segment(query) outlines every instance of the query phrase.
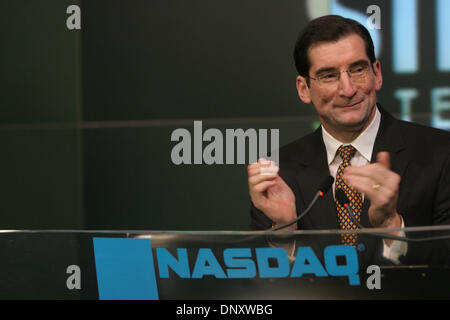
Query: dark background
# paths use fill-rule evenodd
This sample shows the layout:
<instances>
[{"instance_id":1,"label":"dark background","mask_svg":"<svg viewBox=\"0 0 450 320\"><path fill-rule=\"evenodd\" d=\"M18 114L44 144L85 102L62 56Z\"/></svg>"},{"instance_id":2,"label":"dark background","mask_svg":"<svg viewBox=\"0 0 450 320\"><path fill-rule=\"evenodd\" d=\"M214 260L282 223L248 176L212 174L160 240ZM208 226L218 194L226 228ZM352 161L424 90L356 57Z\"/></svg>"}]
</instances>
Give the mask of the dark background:
<instances>
[{"instance_id":1,"label":"dark background","mask_svg":"<svg viewBox=\"0 0 450 320\"><path fill-rule=\"evenodd\" d=\"M203 129L217 128L224 132L226 128L280 129L280 146L309 132L317 125L313 107L299 102L295 88L295 70L291 52L298 32L310 19L305 0L248 0L244 1L206 0L174 0L88 1L62 0L18 1L9 0L0 2L0 65L0 147L0 229L128 229L151 230L244 230L249 225L246 165L173 165L170 156L174 143L169 138L176 128L186 128L192 133L194 120L203 120ZM449 86L449 73L435 70L435 1L418 0L419 44L420 70L416 75L395 74L392 70L391 43L391 1L354 1L339 2L364 14L368 5L377 4L381 9L383 47L379 57L383 66L384 86L377 99L391 112L400 116L400 103L394 96L395 88L417 88L420 93L413 103L413 120L430 126L430 89ZM68 30L66 8L73 3L81 7L81 30Z\"/></svg>"}]
</instances>

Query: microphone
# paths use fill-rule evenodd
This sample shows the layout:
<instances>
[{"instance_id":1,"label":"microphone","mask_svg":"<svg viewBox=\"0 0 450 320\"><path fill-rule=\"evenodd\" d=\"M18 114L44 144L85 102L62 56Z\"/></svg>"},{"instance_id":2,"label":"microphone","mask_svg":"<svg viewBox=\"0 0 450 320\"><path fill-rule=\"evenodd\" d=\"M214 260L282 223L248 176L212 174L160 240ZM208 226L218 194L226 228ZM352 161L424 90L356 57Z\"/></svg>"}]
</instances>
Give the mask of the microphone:
<instances>
[{"instance_id":1,"label":"microphone","mask_svg":"<svg viewBox=\"0 0 450 320\"><path fill-rule=\"evenodd\" d=\"M365 227L361 225L354 215L352 210L350 206L350 201L345 192L343 189L340 188L335 190L335 196L341 206L343 206L347 211L353 221L360 229L364 229Z\"/></svg>"},{"instance_id":2,"label":"microphone","mask_svg":"<svg viewBox=\"0 0 450 320\"><path fill-rule=\"evenodd\" d=\"M284 228L293 224L300 220L304 216L310 211L319 198L325 195L331 187L335 179L331 176L328 176L319 186L318 191L308 207L307 207L305 211L294 220L288 223L269 229L269 231L275 231ZM396 236L377 233L369 233L367 234L381 238L401 241L408 242L414 242L441 241L445 239L450 239L450 235L440 236L436 236L420 238L413 238ZM336 198L341 205L345 207L351 218L357 226L361 229L367 229L356 219L350 206L350 202L343 189L336 189L335 192Z\"/></svg>"},{"instance_id":3,"label":"microphone","mask_svg":"<svg viewBox=\"0 0 450 320\"><path fill-rule=\"evenodd\" d=\"M304 212L295 219L290 222L287 223L276 227L271 228L270 231L275 231L289 226L297 222L310 211L319 198L325 195L331 187L335 179L331 176L327 176L321 183L318 188L318 190L316 194L311 202Z\"/></svg>"},{"instance_id":4,"label":"microphone","mask_svg":"<svg viewBox=\"0 0 450 320\"><path fill-rule=\"evenodd\" d=\"M347 211L354 223L361 229L366 229L357 219L353 213L353 212L350 206L350 201L345 192L343 189L340 188L335 190L335 196L341 206L343 206ZM395 240L408 241L415 241L405 237L392 236L390 235L385 235L377 233L373 233L373 235L387 239Z\"/></svg>"},{"instance_id":5,"label":"microphone","mask_svg":"<svg viewBox=\"0 0 450 320\"><path fill-rule=\"evenodd\" d=\"M346 208L346 209L354 223L361 229L367 229L356 219L350 206L350 201L347 196L343 189L336 189L335 194L336 198L342 207ZM410 242L420 242L437 240L441 240L450 238L450 236L440 236L421 238L412 238L397 236L383 234L377 233L369 233L372 235L382 238L401 241Z\"/></svg>"},{"instance_id":6,"label":"microphone","mask_svg":"<svg viewBox=\"0 0 450 320\"><path fill-rule=\"evenodd\" d=\"M354 223L361 229L366 229L357 219L353 213L353 212L350 206L350 201L345 192L343 189L340 188L335 190L335 196L341 206L343 206L347 211ZM388 235L385 235L377 233L374 233L374 235L388 239L395 240L399 240L406 241L410 240L407 238Z\"/></svg>"}]
</instances>

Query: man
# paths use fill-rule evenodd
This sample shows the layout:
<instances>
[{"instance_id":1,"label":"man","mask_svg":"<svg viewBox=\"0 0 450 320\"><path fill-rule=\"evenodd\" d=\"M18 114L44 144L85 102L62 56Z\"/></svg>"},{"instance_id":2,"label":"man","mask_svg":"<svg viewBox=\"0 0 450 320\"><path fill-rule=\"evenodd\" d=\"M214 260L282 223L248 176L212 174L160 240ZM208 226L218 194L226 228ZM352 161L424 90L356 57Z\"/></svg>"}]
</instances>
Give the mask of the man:
<instances>
[{"instance_id":1,"label":"man","mask_svg":"<svg viewBox=\"0 0 450 320\"><path fill-rule=\"evenodd\" d=\"M321 124L316 131L280 149L280 166L274 168L273 163L261 159L256 163L248 166L249 191L252 202L251 216L253 229L267 229L284 224L296 218L304 210L314 196L320 183L326 176L331 175L335 178L332 191L319 201L310 213L299 221L283 230L330 229L352 229L356 228L346 212L334 198L335 189L343 189L351 201L351 206L363 226L381 228L397 228L438 224L450 224L450 134L447 132L395 119L376 102L376 92L382 88L381 64L375 57L373 43L367 30L358 22L338 16L324 16L311 21L300 35L295 46L294 56L298 73L296 84L299 97L305 103L314 105ZM409 251L405 242L383 239L383 256L397 263L399 257ZM351 236L341 239L343 243L356 245L358 240ZM395 236L402 232L393 232Z\"/></svg>"}]
</instances>

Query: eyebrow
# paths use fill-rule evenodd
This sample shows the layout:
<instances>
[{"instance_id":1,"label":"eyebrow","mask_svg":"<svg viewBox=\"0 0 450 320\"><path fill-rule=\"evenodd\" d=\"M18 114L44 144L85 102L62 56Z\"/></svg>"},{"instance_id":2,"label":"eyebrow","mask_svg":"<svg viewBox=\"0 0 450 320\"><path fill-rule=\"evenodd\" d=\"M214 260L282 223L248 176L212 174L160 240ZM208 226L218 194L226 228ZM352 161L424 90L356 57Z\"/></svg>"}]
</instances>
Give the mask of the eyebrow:
<instances>
[{"instance_id":1,"label":"eyebrow","mask_svg":"<svg viewBox=\"0 0 450 320\"><path fill-rule=\"evenodd\" d=\"M329 72L338 72L338 69L335 67L324 67L319 69L313 74L316 76ZM350 68L361 65L365 66L369 65L369 63L368 61L364 59L360 59L350 64L349 67Z\"/></svg>"}]
</instances>

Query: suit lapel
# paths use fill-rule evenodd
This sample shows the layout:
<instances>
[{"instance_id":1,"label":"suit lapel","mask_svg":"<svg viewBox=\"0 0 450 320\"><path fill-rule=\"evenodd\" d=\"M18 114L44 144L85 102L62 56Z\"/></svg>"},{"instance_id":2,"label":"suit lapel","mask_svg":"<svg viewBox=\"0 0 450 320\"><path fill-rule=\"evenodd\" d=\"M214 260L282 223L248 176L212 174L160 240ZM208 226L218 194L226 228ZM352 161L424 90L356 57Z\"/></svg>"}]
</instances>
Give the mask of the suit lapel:
<instances>
[{"instance_id":1,"label":"suit lapel","mask_svg":"<svg viewBox=\"0 0 450 320\"><path fill-rule=\"evenodd\" d=\"M406 144L404 141L403 136L398 124L398 120L394 118L380 105L378 105L381 115L381 121L375 143L371 161L372 163L376 162L376 154L382 151L387 151L390 153L391 163L391 170L401 175L407 167L408 163L403 157L404 153L403 152L406 148Z\"/></svg>"},{"instance_id":2,"label":"suit lapel","mask_svg":"<svg viewBox=\"0 0 450 320\"><path fill-rule=\"evenodd\" d=\"M304 147L299 154L299 157L296 162L299 167L296 171L296 178L304 203L302 211L307 207L318 191L319 186L329 174L329 170L327 162L326 152L322 137L321 127L319 127L308 139L303 145ZM300 223L300 227L304 227L307 229L338 229L337 215L334 203L333 193L331 189L321 199L320 197L309 214L304 217Z\"/></svg>"},{"instance_id":3,"label":"suit lapel","mask_svg":"<svg viewBox=\"0 0 450 320\"><path fill-rule=\"evenodd\" d=\"M398 120L394 118L378 103L378 108L381 114L381 121L373 149L371 163L375 163L377 154L382 151L387 151L390 155L391 169L402 177L409 163L404 156L406 147L402 134L397 123ZM368 210L370 206L370 201L366 196L363 205L363 213L361 217L361 222L365 227L370 227L370 223L368 217Z\"/></svg>"}]
</instances>

